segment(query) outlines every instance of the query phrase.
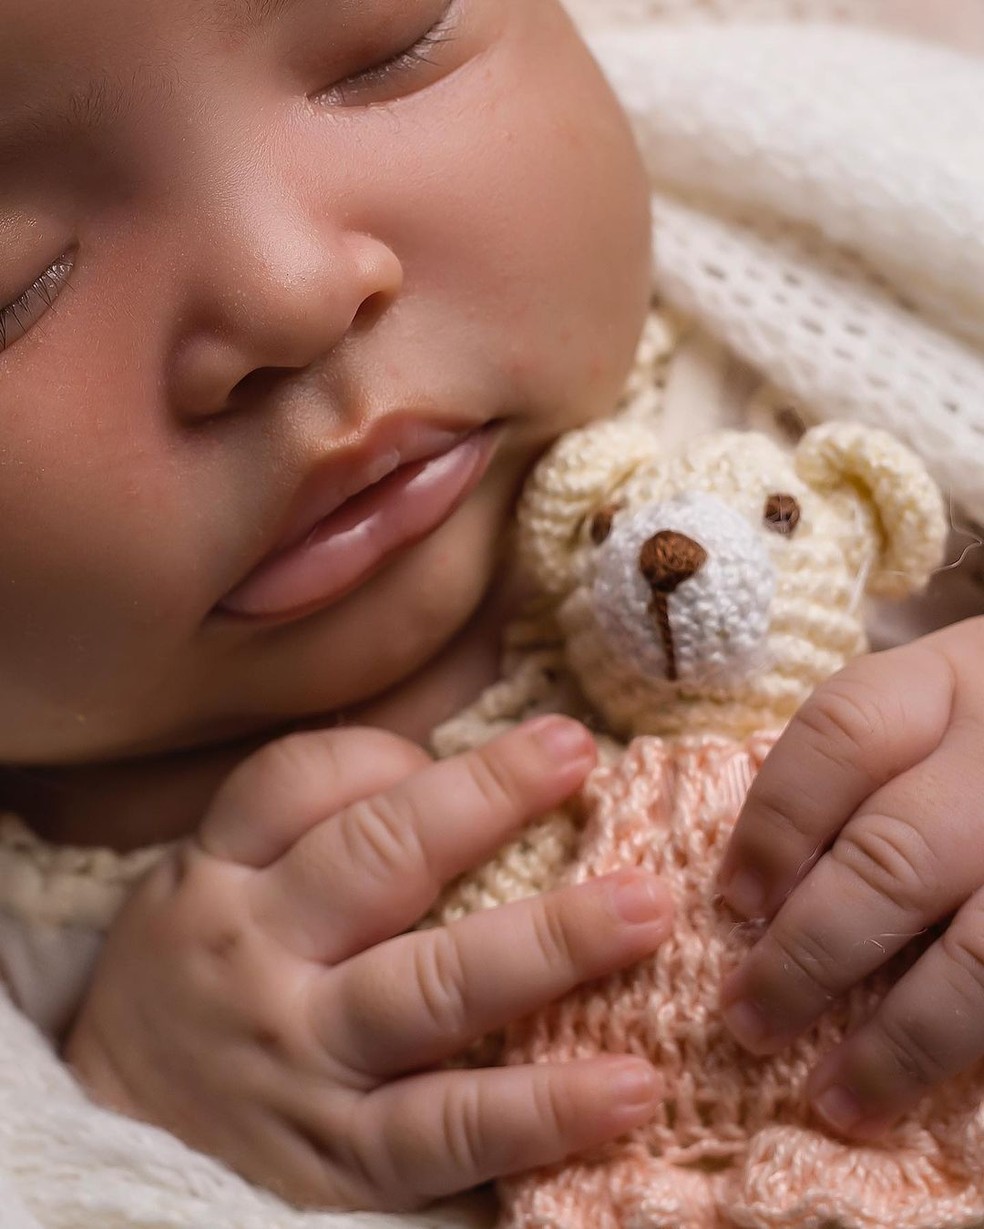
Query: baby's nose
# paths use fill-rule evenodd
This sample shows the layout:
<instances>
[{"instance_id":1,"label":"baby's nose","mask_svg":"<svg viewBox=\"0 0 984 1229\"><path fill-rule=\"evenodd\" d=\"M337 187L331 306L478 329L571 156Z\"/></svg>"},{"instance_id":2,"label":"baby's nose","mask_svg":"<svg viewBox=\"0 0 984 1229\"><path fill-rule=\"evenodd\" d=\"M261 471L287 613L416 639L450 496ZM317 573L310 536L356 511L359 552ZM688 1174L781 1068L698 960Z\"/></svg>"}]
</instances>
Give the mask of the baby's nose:
<instances>
[{"instance_id":1,"label":"baby's nose","mask_svg":"<svg viewBox=\"0 0 984 1229\"><path fill-rule=\"evenodd\" d=\"M672 530L665 530L657 533L646 540L641 547L639 558L640 571L655 595L670 595L684 582L698 573L707 560L707 553L701 545L686 535Z\"/></svg>"},{"instance_id":2,"label":"baby's nose","mask_svg":"<svg viewBox=\"0 0 984 1229\"><path fill-rule=\"evenodd\" d=\"M214 260L201 260L202 269L218 266L220 273L203 273L191 284L183 310L186 321L171 362L171 399L186 420L200 420L263 401L271 406L291 382L288 377L311 368L316 374L354 329L367 329L400 294L404 272L396 255L384 244L370 237L324 226L278 224L263 216L252 217L248 199L238 212L230 209L220 215L222 238L215 246Z\"/></svg>"}]
</instances>

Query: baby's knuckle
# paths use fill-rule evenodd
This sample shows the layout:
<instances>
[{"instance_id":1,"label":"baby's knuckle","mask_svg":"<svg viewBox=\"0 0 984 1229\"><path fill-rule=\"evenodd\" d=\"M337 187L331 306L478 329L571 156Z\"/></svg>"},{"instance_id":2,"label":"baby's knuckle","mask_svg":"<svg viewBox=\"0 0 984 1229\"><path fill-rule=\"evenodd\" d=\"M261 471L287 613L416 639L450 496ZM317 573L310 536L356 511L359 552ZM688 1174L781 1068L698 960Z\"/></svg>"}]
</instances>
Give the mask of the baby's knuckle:
<instances>
[{"instance_id":1,"label":"baby's knuckle","mask_svg":"<svg viewBox=\"0 0 984 1229\"><path fill-rule=\"evenodd\" d=\"M343 1209L365 1208L369 1191L340 1165L336 1163L338 1141L330 1137L318 1125L297 1119L284 1123L292 1138L292 1149L285 1159L279 1158L275 1174L250 1175L280 1198L304 1209L328 1208Z\"/></svg>"},{"instance_id":2,"label":"baby's knuckle","mask_svg":"<svg viewBox=\"0 0 984 1229\"><path fill-rule=\"evenodd\" d=\"M412 1210L401 1201L406 1195L387 1154L380 1146L380 1133L373 1123L360 1128L359 1115L352 1113L340 1122L331 1122L328 1129L305 1132L305 1140L311 1147L320 1168L320 1175L325 1186L333 1192L334 1197L321 1202L321 1207L338 1207L364 1211Z\"/></svg>"},{"instance_id":3,"label":"baby's knuckle","mask_svg":"<svg viewBox=\"0 0 984 1229\"><path fill-rule=\"evenodd\" d=\"M887 900L905 913L922 913L928 904L938 899L945 888L939 857L916 823L898 815L879 814L867 816L847 828L832 850L833 858L880 898Z\"/></svg>"},{"instance_id":4,"label":"baby's knuckle","mask_svg":"<svg viewBox=\"0 0 984 1229\"><path fill-rule=\"evenodd\" d=\"M791 834L803 841L808 841L812 846L819 838L801 809L797 807L792 796L788 798L763 791L754 796L755 818L758 829L758 844L763 851L771 852L775 850L777 840L787 841Z\"/></svg>"},{"instance_id":5,"label":"baby's knuckle","mask_svg":"<svg viewBox=\"0 0 984 1229\"><path fill-rule=\"evenodd\" d=\"M441 1143L456 1172L465 1175L484 1173L488 1147L486 1123L488 1119L481 1086L478 1081L462 1080L449 1086L443 1103L441 1117Z\"/></svg>"},{"instance_id":6,"label":"baby's knuckle","mask_svg":"<svg viewBox=\"0 0 984 1229\"><path fill-rule=\"evenodd\" d=\"M297 1038L292 1023L273 1011L269 1011L264 1015L256 1015L244 1028L244 1034L251 1045L272 1059L282 1064L292 1064L297 1060L298 1050Z\"/></svg>"},{"instance_id":7,"label":"baby's knuckle","mask_svg":"<svg viewBox=\"0 0 984 1229\"><path fill-rule=\"evenodd\" d=\"M516 805L516 784L509 764L500 747L490 746L475 753L469 765L473 784L481 800L490 813L498 813L504 810L512 810Z\"/></svg>"},{"instance_id":8,"label":"baby's knuckle","mask_svg":"<svg viewBox=\"0 0 984 1229\"><path fill-rule=\"evenodd\" d=\"M335 767L332 743L327 740L317 743L316 736L309 732L295 732L276 739L266 744L257 751L230 777L230 781L235 780L237 785L247 784L254 790L261 784L268 788L271 782L290 782L305 781L311 773L316 745L319 770L330 774Z\"/></svg>"},{"instance_id":9,"label":"baby's knuckle","mask_svg":"<svg viewBox=\"0 0 984 1229\"><path fill-rule=\"evenodd\" d=\"M941 1058L939 1043L926 1021L920 1017L886 1012L877 1020L875 1037L878 1047L887 1059L894 1071L908 1086L919 1089L928 1089L940 1083L949 1073L946 1062Z\"/></svg>"},{"instance_id":10,"label":"baby's knuckle","mask_svg":"<svg viewBox=\"0 0 984 1229\"><path fill-rule=\"evenodd\" d=\"M419 745L389 731L375 728L348 731L353 737L358 735L360 750L365 753L371 753L372 759L377 763L385 762L389 767L396 769L405 776L410 776L420 771L433 763L432 757ZM337 760L349 749L336 739L331 745Z\"/></svg>"},{"instance_id":11,"label":"baby's knuckle","mask_svg":"<svg viewBox=\"0 0 984 1229\"><path fill-rule=\"evenodd\" d=\"M548 967L576 967L578 963L578 946L566 905L570 903L563 894L557 893L547 897L541 897L534 904L530 918L534 947L540 958Z\"/></svg>"},{"instance_id":12,"label":"baby's knuckle","mask_svg":"<svg viewBox=\"0 0 984 1229\"><path fill-rule=\"evenodd\" d=\"M144 883L133 903L143 905L143 919L149 947L173 952L190 949L200 952L230 954L239 947L246 924L242 893L242 877L236 867L213 860L189 843L176 851L174 857L154 870Z\"/></svg>"},{"instance_id":13,"label":"baby's knuckle","mask_svg":"<svg viewBox=\"0 0 984 1229\"><path fill-rule=\"evenodd\" d=\"M858 750L881 745L889 733L883 708L883 698L872 684L856 672L843 671L817 692L803 707L797 717L798 723L811 737L814 752L827 759L838 769L843 768L845 743Z\"/></svg>"},{"instance_id":14,"label":"baby's knuckle","mask_svg":"<svg viewBox=\"0 0 984 1229\"><path fill-rule=\"evenodd\" d=\"M535 1071L531 1086L531 1093L533 1116L538 1132L542 1138L558 1142L565 1140L570 1133L573 1106L565 1082L553 1072L543 1071Z\"/></svg>"},{"instance_id":15,"label":"baby's knuckle","mask_svg":"<svg viewBox=\"0 0 984 1229\"><path fill-rule=\"evenodd\" d=\"M339 815L339 831L347 859L360 878L376 883L389 884L396 877L417 877L423 873L432 877L414 817L405 805L386 793L354 804Z\"/></svg>"},{"instance_id":16,"label":"baby's knuckle","mask_svg":"<svg viewBox=\"0 0 984 1229\"><path fill-rule=\"evenodd\" d=\"M792 973L810 990L818 990L826 1000L842 991L840 971L843 967L843 953L822 930L797 930L791 933L775 927L772 937L778 965L785 979Z\"/></svg>"},{"instance_id":17,"label":"baby's knuckle","mask_svg":"<svg viewBox=\"0 0 984 1229\"><path fill-rule=\"evenodd\" d=\"M356 1043L356 1055L351 1058L350 1065L362 1074L372 1074L370 1062L362 1056L384 1051L393 1036L404 1035L410 1025L407 1016L407 999L402 978L398 985L394 979L384 976L375 962L353 960L346 966L341 1001L348 1032ZM319 1034L325 1047L331 1051L335 1041L319 1029Z\"/></svg>"},{"instance_id":18,"label":"baby's knuckle","mask_svg":"<svg viewBox=\"0 0 984 1229\"><path fill-rule=\"evenodd\" d=\"M418 1125L403 1114L392 1114L381 1125L375 1120L364 1130L353 1136L349 1150L351 1157L349 1164L356 1177L357 1188L363 1193L361 1201L356 1205L360 1210L388 1212L412 1212L423 1206L425 1201L421 1193L414 1188L412 1178L426 1160L423 1134Z\"/></svg>"},{"instance_id":19,"label":"baby's knuckle","mask_svg":"<svg viewBox=\"0 0 984 1229\"><path fill-rule=\"evenodd\" d=\"M436 929L415 945L413 960L415 981L428 1021L442 1038L457 1039L465 1035L468 1018L465 971L459 944L448 929Z\"/></svg>"},{"instance_id":20,"label":"baby's knuckle","mask_svg":"<svg viewBox=\"0 0 984 1229\"><path fill-rule=\"evenodd\" d=\"M965 1000L975 1014L979 1013L984 995L984 911L975 908L971 916L963 918L948 929L940 939L941 949L947 959L948 977L953 990Z\"/></svg>"}]
</instances>

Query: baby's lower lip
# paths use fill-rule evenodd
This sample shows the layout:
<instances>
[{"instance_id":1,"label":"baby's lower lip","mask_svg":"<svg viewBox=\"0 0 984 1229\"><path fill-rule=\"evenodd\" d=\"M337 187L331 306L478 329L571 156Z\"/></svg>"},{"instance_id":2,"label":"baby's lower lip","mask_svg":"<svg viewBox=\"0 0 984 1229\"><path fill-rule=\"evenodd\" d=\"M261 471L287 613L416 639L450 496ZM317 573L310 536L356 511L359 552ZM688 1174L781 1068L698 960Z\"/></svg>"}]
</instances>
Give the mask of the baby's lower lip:
<instances>
[{"instance_id":1,"label":"baby's lower lip","mask_svg":"<svg viewBox=\"0 0 984 1229\"><path fill-rule=\"evenodd\" d=\"M299 618L336 602L368 579L399 550L417 542L442 525L479 482L489 465L498 433L496 423L465 436L450 450L422 461L403 465L379 482L356 495L316 525L304 541L262 564L218 604L218 611L250 619L284 621Z\"/></svg>"}]
</instances>

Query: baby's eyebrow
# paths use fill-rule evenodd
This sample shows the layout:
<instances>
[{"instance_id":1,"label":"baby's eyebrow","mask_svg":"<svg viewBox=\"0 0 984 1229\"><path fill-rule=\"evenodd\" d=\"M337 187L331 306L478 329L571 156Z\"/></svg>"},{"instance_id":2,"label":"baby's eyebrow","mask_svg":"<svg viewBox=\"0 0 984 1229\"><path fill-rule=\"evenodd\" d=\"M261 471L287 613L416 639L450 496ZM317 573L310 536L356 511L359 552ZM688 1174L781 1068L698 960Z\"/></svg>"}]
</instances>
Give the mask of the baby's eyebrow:
<instances>
[{"instance_id":1,"label":"baby's eyebrow","mask_svg":"<svg viewBox=\"0 0 984 1229\"><path fill-rule=\"evenodd\" d=\"M163 100L173 93L174 83L161 74L151 77L144 73L128 82L105 75L79 88L51 107L29 104L5 112L0 108L0 168L10 164L26 151L54 143L62 134L94 131L122 121L131 112L138 97L153 94ZM255 34L302 0L215 0L211 8L202 5L198 15L203 22L230 35L243 36ZM344 10L351 0L320 0L325 7Z\"/></svg>"},{"instance_id":2,"label":"baby's eyebrow","mask_svg":"<svg viewBox=\"0 0 984 1229\"><path fill-rule=\"evenodd\" d=\"M64 134L92 131L122 121L133 108L138 96L149 88L166 97L173 89L173 83L162 77L156 77L153 84L144 78L137 89L132 81L129 88L123 81L106 75L99 78L72 92L58 103L47 108L31 103L6 113L0 112L0 167L11 162L25 151L53 143Z\"/></svg>"},{"instance_id":3,"label":"baby's eyebrow","mask_svg":"<svg viewBox=\"0 0 984 1229\"><path fill-rule=\"evenodd\" d=\"M222 26L230 33L236 35L251 34L260 30L294 4L297 0L216 0L215 11Z\"/></svg>"}]
</instances>

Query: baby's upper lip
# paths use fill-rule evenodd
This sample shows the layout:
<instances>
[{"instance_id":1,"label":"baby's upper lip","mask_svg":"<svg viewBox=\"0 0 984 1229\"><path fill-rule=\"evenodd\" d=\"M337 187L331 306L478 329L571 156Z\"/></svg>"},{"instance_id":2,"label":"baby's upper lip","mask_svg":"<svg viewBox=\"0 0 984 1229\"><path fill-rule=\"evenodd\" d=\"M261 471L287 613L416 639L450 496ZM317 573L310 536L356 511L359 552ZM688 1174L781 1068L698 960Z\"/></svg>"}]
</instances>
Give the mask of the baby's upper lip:
<instances>
[{"instance_id":1,"label":"baby's upper lip","mask_svg":"<svg viewBox=\"0 0 984 1229\"><path fill-rule=\"evenodd\" d=\"M361 439L350 444L333 447L330 455L316 462L289 503L274 542L252 570L261 567L270 560L304 541L320 523L350 499L404 465L429 459L447 452L483 424L475 423L450 425L405 415L391 414L373 422Z\"/></svg>"}]
</instances>

